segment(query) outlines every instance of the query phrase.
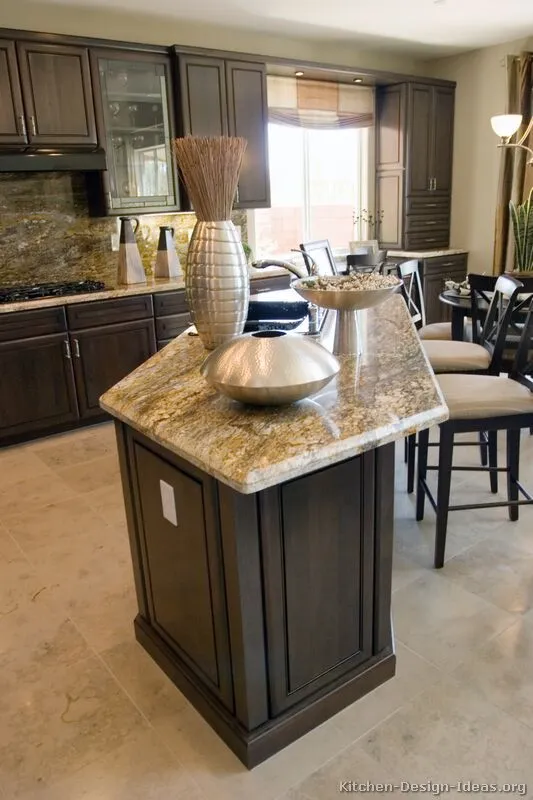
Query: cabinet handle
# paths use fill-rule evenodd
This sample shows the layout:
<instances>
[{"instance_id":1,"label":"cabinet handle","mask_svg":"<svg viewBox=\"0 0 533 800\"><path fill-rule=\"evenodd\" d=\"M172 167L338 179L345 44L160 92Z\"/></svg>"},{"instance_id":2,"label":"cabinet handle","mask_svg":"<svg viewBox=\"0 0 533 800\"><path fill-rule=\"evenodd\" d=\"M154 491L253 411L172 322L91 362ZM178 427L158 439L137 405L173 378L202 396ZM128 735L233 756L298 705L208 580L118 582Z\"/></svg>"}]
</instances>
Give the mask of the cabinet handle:
<instances>
[{"instance_id":1,"label":"cabinet handle","mask_svg":"<svg viewBox=\"0 0 533 800\"><path fill-rule=\"evenodd\" d=\"M434 183L433 188L435 192L437 189L437 181L436 177L432 179Z\"/></svg>"},{"instance_id":2,"label":"cabinet handle","mask_svg":"<svg viewBox=\"0 0 533 800\"><path fill-rule=\"evenodd\" d=\"M425 224L429 226L430 225L436 225L437 223L437 221L426 221Z\"/></svg>"},{"instance_id":3,"label":"cabinet handle","mask_svg":"<svg viewBox=\"0 0 533 800\"><path fill-rule=\"evenodd\" d=\"M32 135L35 136L37 135L36 121L34 116L33 115L29 117Z\"/></svg>"},{"instance_id":4,"label":"cabinet handle","mask_svg":"<svg viewBox=\"0 0 533 800\"><path fill-rule=\"evenodd\" d=\"M239 186L237 186L236 191L235 198L235 202L238 203L239 203Z\"/></svg>"},{"instance_id":5,"label":"cabinet handle","mask_svg":"<svg viewBox=\"0 0 533 800\"><path fill-rule=\"evenodd\" d=\"M65 353L65 357L70 360L71 360L71 352L70 343L68 339L66 339L63 341Z\"/></svg>"},{"instance_id":6,"label":"cabinet handle","mask_svg":"<svg viewBox=\"0 0 533 800\"><path fill-rule=\"evenodd\" d=\"M23 136L27 136L26 120L25 119L24 115L20 114L18 117L20 127L20 131Z\"/></svg>"},{"instance_id":7,"label":"cabinet handle","mask_svg":"<svg viewBox=\"0 0 533 800\"><path fill-rule=\"evenodd\" d=\"M437 207L438 203L427 203L423 205L425 206L423 207Z\"/></svg>"},{"instance_id":8,"label":"cabinet handle","mask_svg":"<svg viewBox=\"0 0 533 800\"><path fill-rule=\"evenodd\" d=\"M79 359L80 357L80 352L79 343L78 339L75 338L73 341L74 347L74 356Z\"/></svg>"}]
</instances>

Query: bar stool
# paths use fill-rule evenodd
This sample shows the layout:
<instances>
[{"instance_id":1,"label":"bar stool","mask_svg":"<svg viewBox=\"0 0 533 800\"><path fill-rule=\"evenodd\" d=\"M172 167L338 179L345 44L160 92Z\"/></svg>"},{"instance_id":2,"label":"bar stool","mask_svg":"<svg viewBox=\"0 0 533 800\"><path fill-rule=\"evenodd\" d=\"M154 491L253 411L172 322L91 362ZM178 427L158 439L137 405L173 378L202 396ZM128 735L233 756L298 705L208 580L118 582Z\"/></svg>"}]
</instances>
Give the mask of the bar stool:
<instances>
[{"instance_id":1,"label":"bar stool","mask_svg":"<svg viewBox=\"0 0 533 800\"><path fill-rule=\"evenodd\" d=\"M456 341L426 340L421 343L435 374L456 373L499 374L506 341L507 332L522 283L511 276L503 275L497 279L478 343ZM489 463L493 468L491 474L491 490L497 492L497 443L496 436L485 437L482 431L480 437L482 464ZM414 492L415 468L416 435L411 435L407 441L407 493ZM461 443L467 445L471 443Z\"/></svg>"},{"instance_id":2,"label":"bar stool","mask_svg":"<svg viewBox=\"0 0 533 800\"><path fill-rule=\"evenodd\" d=\"M429 431L422 431L419 436L416 520L423 520L426 496L436 513L436 526L434 564L435 568L441 568L444 562L448 517L449 511L494 507L507 507L510 521L518 520L520 505L533 505L533 497L522 485L519 480L520 440L521 429L533 426L533 361L530 357L533 346L533 302L531 302L518 347L513 368L509 376L449 374L439 376L438 381L450 413L450 419L440 425L439 459L437 467L428 467ZM507 501L450 505L451 470L485 471L487 467L452 467L455 433L487 431L497 432L504 429L507 433L507 466L498 470L507 473ZM427 484L427 472L430 468L438 471L438 485L436 500ZM526 499L520 500L520 493Z\"/></svg>"}]
</instances>

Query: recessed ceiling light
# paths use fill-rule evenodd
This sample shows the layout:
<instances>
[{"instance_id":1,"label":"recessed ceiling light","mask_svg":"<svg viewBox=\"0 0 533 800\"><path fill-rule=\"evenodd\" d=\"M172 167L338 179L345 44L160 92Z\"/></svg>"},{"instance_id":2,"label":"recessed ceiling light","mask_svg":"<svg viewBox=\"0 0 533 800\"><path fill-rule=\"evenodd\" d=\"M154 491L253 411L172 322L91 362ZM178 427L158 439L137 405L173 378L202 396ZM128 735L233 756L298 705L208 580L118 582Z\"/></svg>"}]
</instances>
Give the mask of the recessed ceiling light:
<instances>
[{"instance_id":1,"label":"recessed ceiling light","mask_svg":"<svg viewBox=\"0 0 533 800\"><path fill-rule=\"evenodd\" d=\"M354 83L359 84L363 82L363 79L361 78L354 78L353 81Z\"/></svg>"},{"instance_id":2,"label":"recessed ceiling light","mask_svg":"<svg viewBox=\"0 0 533 800\"><path fill-rule=\"evenodd\" d=\"M300 77L304 75L304 72L302 71L296 71L295 74L296 77Z\"/></svg>"}]
</instances>

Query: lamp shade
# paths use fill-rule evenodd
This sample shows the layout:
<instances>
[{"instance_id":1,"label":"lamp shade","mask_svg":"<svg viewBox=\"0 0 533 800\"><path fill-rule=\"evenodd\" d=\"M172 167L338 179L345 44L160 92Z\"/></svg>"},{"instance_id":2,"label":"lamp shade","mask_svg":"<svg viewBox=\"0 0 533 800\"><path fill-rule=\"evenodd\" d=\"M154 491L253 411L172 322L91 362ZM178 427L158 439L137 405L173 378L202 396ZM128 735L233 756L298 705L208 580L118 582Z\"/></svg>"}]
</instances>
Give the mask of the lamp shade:
<instances>
[{"instance_id":1,"label":"lamp shade","mask_svg":"<svg viewBox=\"0 0 533 800\"><path fill-rule=\"evenodd\" d=\"M503 138L508 138L514 134L518 129L522 121L522 115L518 114L502 114L502 115L491 116L491 125L494 132L499 136Z\"/></svg>"}]
</instances>

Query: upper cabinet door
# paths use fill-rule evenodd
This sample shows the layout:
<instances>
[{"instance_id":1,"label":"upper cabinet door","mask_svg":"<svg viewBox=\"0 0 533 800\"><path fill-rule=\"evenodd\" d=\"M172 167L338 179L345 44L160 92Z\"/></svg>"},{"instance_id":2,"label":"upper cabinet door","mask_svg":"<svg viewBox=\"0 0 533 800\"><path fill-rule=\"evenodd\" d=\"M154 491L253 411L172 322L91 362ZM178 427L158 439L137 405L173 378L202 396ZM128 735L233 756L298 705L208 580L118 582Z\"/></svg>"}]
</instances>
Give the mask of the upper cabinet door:
<instances>
[{"instance_id":1,"label":"upper cabinet door","mask_svg":"<svg viewBox=\"0 0 533 800\"><path fill-rule=\"evenodd\" d=\"M405 166L405 119L406 97L407 88L405 84L399 84L394 86L378 87L377 92L376 152L376 169L381 170L399 170Z\"/></svg>"},{"instance_id":2,"label":"upper cabinet door","mask_svg":"<svg viewBox=\"0 0 533 800\"><path fill-rule=\"evenodd\" d=\"M174 210L179 209L176 167L172 149L172 139L174 134L172 96L170 77L170 61L167 56L123 51L102 51L92 54L97 90L97 114L100 139L105 145L108 167L106 185L109 212Z\"/></svg>"},{"instance_id":3,"label":"upper cabinet door","mask_svg":"<svg viewBox=\"0 0 533 800\"><path fill-rule=\"evenodd\" d=\"M431 173L434 178L434 191L451 193L452 175L454 116L454 92L452 88L435 86L433 92L433 136L432 169Z\"/></svg>"},{"instance_id":4,"label":"upper cabinet door","mask_svg":"<svg viewBox=\"0 0 533 800\"><path fill-rule=\"evenodd\" d=\"M0 40L0 144L26 144L27 140L25 119L17 65L15 45L12 41Z\"/></svg>"},{"instance_id":5,"label":"upper cabinet door","mask_svg":"<svg viewBox=\"0 0 533 800\"><path fill-rule=\"evenodd\" d=\"M433 86L420 84L410 84L409 89L408 114L408 150L406 195L431 193L430 180L433 176L431 169L432 163L433 139L432 135L433 129L432 119L433 111Z\"/></svg>"},{"instance_id":6,"label":"upper cabinet door","mask_svg":"<svg viewBox=\"0 0 533 800\"><path fill-rule=\"evenodd\" d=\"M97 143L93 98L91 86L88 50L83 47L22 42L17 42L20 69L29 140L31 144L48 145L88 145Z\"/></svg>"},{"instance_id":7,"label":"upper cabinet door","mask_svg":"<svg viewBox=\"0 0 533 800\"><path fill-rule=\"evenodd\" d=\"M179 63L182 119L183 133L187 135L200 136L220 136L228 134L228 125L226 83L224 67L224 61L220 59L190 55L179 55Z\"/></svg>"},{"instance_id":8,"label":"upper cabinet door","mask_svg":"<svg viewBox=\"0 0 533 800\"><path fill-rule=\"evenodd\" d=\"M268 163L268 145L267 136L268 114L266 86L266 70L263 64L250 62L228 61L226 65L229 131L230 135L245 137L248 143L244 156L242 170L238 188L237 206L244 208L270 207L270 185Z\"/></svg>"}]
</instances>

